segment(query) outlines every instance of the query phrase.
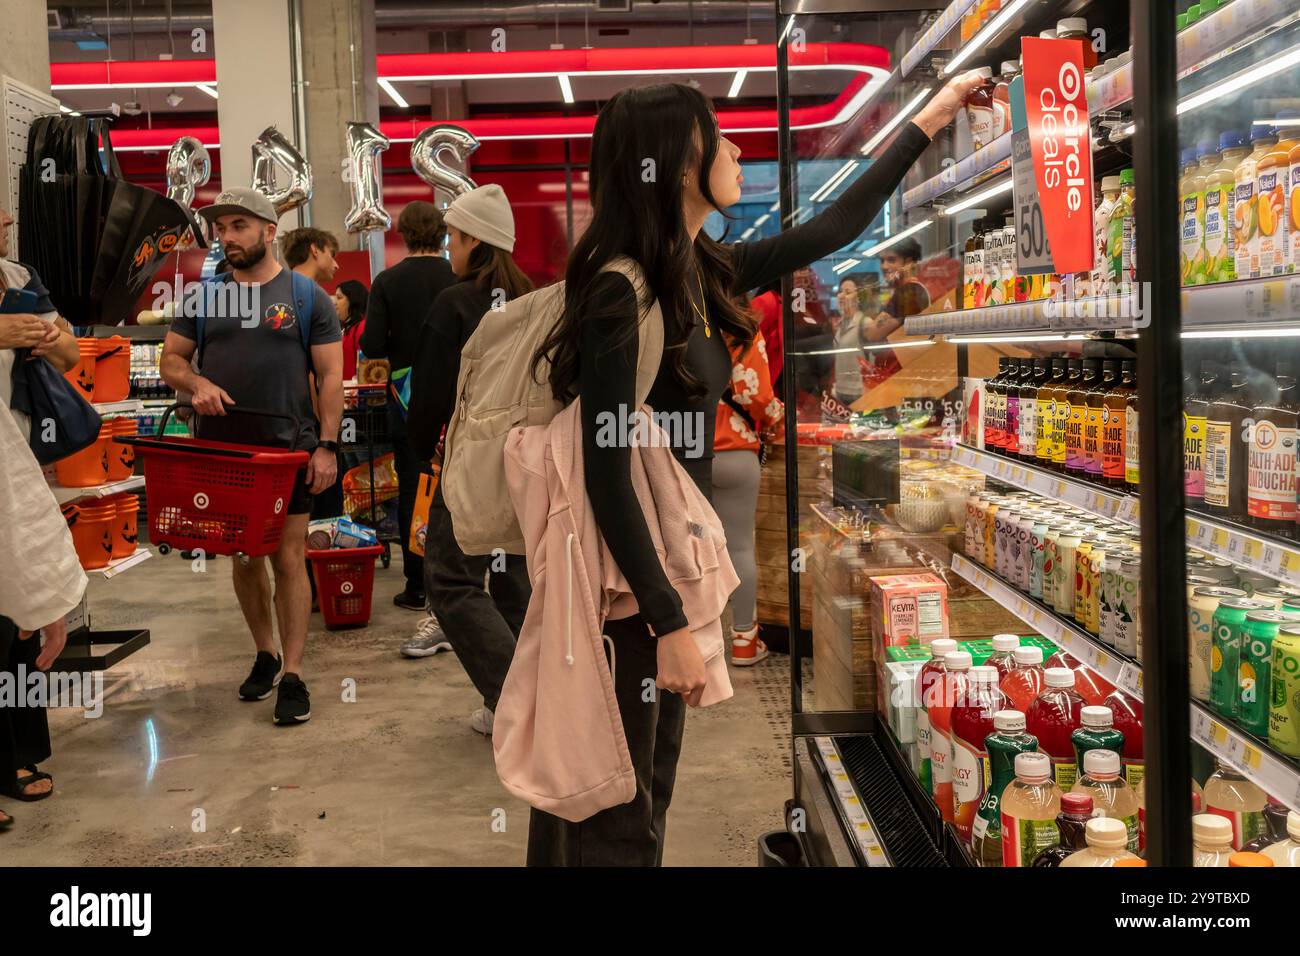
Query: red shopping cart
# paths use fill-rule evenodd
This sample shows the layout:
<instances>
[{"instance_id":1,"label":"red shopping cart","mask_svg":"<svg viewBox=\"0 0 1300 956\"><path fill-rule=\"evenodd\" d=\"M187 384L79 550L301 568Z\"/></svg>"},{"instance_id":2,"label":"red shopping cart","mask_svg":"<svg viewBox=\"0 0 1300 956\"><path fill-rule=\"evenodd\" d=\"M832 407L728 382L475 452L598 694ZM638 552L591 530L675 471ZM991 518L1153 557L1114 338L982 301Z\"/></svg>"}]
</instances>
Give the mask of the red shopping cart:
<instances>
[{"instance_id":1,"label":"red shopping cart","mask_svg":"<svg viewBox=\"0 0 1300 956\"><path fill-rule=\"evenodd\" d=\"M166 555L171 549L201 550L207 554L261 556L277 550L298 472L308 463L309 453L165 435L168 416L178 407L192 407L179 402L165 410L154 437L125 436L113 438L115 442L133 445L144 462L150 540ZM230 408L227 413L296 420L290 416L250 408Z\"/></svg>"}]
</instances>

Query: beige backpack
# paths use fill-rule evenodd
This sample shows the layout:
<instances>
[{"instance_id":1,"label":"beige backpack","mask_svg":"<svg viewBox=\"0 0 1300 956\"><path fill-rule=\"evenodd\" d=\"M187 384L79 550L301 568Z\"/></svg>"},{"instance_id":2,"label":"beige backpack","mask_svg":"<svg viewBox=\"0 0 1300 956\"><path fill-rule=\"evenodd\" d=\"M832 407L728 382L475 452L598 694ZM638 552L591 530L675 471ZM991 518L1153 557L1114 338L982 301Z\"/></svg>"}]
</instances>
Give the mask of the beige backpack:
<instances>
[{"instance_id":1,"label":"beige backpack","mask_svg":"<svg viewBox=\"0 0 1300 956\"><path fill-rule=\"evenodd\" d=\"M540 362L534 375L533 356L563 314L565 285L560 282L509 301L502 310L489 310L463 348L456 391L457 403L446 431L441 487L457 541L466 555L487 555L498 549L511 554L524 554L524 541L506 482L504 460L505 441L513 428L548 424L563 406L552 396L548 362ZM641 314L634 409L644 403L660 367L664 336L662 313L657 300L650 299L640 266L624 256L609 262L603 271L617 271L626 275L635 289Z\"/></svg>"}]
</instances>

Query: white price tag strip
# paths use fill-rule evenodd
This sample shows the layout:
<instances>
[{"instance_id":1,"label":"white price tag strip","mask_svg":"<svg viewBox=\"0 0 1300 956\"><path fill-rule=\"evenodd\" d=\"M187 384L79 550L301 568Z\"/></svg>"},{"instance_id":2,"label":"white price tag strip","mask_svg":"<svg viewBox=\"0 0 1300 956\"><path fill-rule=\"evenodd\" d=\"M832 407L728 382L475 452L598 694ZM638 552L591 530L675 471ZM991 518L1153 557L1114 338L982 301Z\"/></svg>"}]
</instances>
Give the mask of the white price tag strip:
<instances>
[{"instance_id":1,"label":"white price tag strip","mask_svg":"<svg viewBox=\"0 0 1300 956\"><path fill-rule=\"evenodd\" d=\"M1143 675L1140 665L1130 662L1126 662L1120 667L1119 678L1115 683L1132 696L1142 699L1143 693Z\"/></svg>"}]
</instances>

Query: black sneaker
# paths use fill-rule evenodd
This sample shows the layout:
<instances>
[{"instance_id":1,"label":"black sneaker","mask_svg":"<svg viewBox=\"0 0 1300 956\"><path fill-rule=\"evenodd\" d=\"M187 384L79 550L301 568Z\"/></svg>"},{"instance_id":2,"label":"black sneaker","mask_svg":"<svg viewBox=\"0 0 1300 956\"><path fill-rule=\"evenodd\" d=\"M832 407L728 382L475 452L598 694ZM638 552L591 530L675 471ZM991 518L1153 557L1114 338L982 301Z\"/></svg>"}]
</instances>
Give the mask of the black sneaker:
<instances>
[{"instance_id":1,"label":"black sneaker","mask_svg":"<svg viewBox=\"0 0 1300 956\"><path fill-rule=\"evenodd\" d=\"M239 696L241 700L254 701L266 699L281 679L282 660L269 652L259 651L249 676L239 689Z\"/></svg>"},{"instance_id":2,"label":"black sneaker","mask_svg":"<svg viewBox=\"0 0 1300 956\"><path fill-rule=\"evenodd\" d=\"M307 721L311 716L308 690L305 683L297 674L286 673L280 683L274 717L275 723L281 725L297 724Z\"/></svg>"},{"instance_id":3,"label":"black sneaker","mask_svg":"<svg viewBox=\"0 0 1300 956\"><path fill-rule=\"evenodd\" d=\"M409 610L422 612L426 610L426 598L424 592L412 592L408 587L395 596L393 600L394 605L400 608Z\"/></svg>"}]
</instances>

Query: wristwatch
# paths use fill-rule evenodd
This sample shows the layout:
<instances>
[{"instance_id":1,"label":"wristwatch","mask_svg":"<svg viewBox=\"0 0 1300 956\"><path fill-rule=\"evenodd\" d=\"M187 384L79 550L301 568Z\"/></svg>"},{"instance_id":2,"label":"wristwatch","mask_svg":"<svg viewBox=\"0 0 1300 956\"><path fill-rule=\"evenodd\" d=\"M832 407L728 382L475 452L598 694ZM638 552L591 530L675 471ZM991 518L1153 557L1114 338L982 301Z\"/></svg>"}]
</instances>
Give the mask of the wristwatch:
<instances>
[{"instance_id":1,"label":"wristwatch","mask_svg":"<svg viewBox=\"0 0 1300 956\"><path fill-rule=\"evenodd\" d=\"M338 442L331 440L320 440L318 443L317 448L323 448L336 454L339 452L339 446Z\"/></svg>"}]
</instances>

